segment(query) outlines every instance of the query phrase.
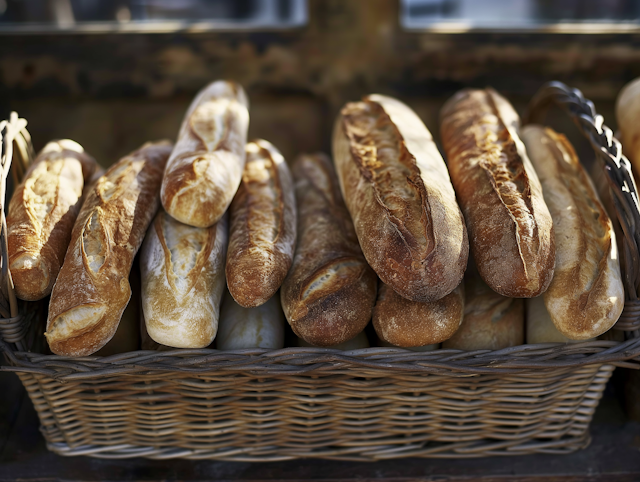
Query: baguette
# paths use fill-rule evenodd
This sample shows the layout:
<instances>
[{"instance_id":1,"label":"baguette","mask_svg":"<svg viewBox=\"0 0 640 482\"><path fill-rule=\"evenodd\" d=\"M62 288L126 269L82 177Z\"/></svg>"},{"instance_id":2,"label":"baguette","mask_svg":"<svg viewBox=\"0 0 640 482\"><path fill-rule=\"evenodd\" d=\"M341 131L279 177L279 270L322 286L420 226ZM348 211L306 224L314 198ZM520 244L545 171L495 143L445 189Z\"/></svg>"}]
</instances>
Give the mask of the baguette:
<instances>
[{"instance_id":1,"label":"baguette","mask_svg":"<svg viewBox=\"0 0 640 482\"><path fill-rule=\"evenodd\" d=\"M271 299L279 288L291 266L296 238L296 211L292 177L283 157L273 145L263 140L256 140L246 145L247 161L244 169L242 181L230 208L230 236L226 265L226 274L228 289L237 303L244 307L256 307Z\"/></svg>"},{"instance_id":2,"label":"baguette","mask_svg":"<svg viewBox=\"0 0 640 482\"><path fill-rule=\"evenodd\" d=\"M227 290L223 299L220 315L219 331L216 341L216 348L222 350L230 350L252 348L279 349L284 347L284 333L285 319L278 296L274 296L258 307L244 308L236 302Z\"/></svg>"},{"instance_id":3,"label":"baguette","mask_svg":"<svg viewBox=\"0 0 640 482\"><path fill-rule=\"evenodd\" d=\"M7 219L7 235L9 265L16 294L20 299L32 301L41 299L50 294L63 262L74 224L82 203L83 195L90 180L98 169L98 165L92 157L88 155L80 145L73 141L66 139L49 142L39 154L21 182L16 188L9 204Z\"/></svg>"},{"instance_id":4,"label":"baguette","mask_svg":"<svg viewBox=\"0 0 640 482\"><path fill-rule=\"evenodd\" d=\"M295 334L311 344L318 346L329 346L342 343L354 337L364 329L370 319L375 300L377 279L372 269L368 266L360 249L352 223L343 201L334 169L329 158L321 154L299 156L292 169L295 182L295 191L299 216L297 225L298 241L292 266L281 287L281 300L284 313Z\"/></svg>"},{"instance_id":5,"label":"baguette","mask_svg":"<svg viewBox=\"0 0 640 482\"><path fill-rule=\"evenodd\" d=\"M637 175L640 171L640 126L638 122L640 118L640 77L626 85L619 94L617 99L615 108L617 121L621 135L621 139L625 154L628 158L632 165L633 172Z\"/></svg>"},{"instance_id":6,"label":"baguette","mask_svg":"<svg viewBox=\"0 0 640 482\"><path fill-rule=\"evenodd\" d=\"M524 303L522 299L505 297L493 291L477 276L470 276L465 278L465 304L463 321L458 331L449 339L443 343L443 349L454 349L470 351L477 350L498 350L509 347L524 344Z\"/></svg>"},{"instance_id":7,"label":"baguette","mask_svg":"<svg viewBox=\"0 0 640 482\"><path fill-rule=\"evenodd\" d=\"M380 95L369 95L362 102L350 103L343 108L335 124L333 138L334 159L344 199L353 220L360 245L366 259L382 281L406 299L419 302L429 302L443 298L457 287L462 279L467 262L469 248L465 224L444 162L429 132L416 114L404 104L394 99Z\"/></svg>"},{"instance_id":8,"label":"baguette","mask_svg":"<svg viewBox=\"0 0 640 482\"><path fill-rule=\"evenodd\" d=\"M519 125L519 117L510 104L492 89L461 91L446 103L441 112L441 129L443 145L448 158L451 177L466 220L472 253L482 279L495 291L507 297L534 297L545 291L552 279L555 260L555 250L552 220L544 200L540 183L517 132Z\"/></svg>"},{"instance_id":9,"label":"baguette","mask_svg":"<svg viewBox=\"0 0 640 482\"><path fill-rule=\"evenodd\" d=\"M148 334L156 343L177 348L204 348L211 344L217 333L221 299L225 287L224 274L224 263L228 240L227 215L223 216L215 225L209 228L199 228L186 225L175 220L161 209L149 229L142 248L140 258L142 295L141 301Z\"/></svg>"},{"instance_id":10,"label":"baguette","mask_svg":"<svg viewBox=\"0 0 640 482\"><path fill-rule=\"evenodd\" d=\"M161 199L164 209L176 220L195 227L209 227L215 224L227 210L239 186L245 162L245 147L249 120L247 96L241 86L233 82L217 81L207 86L196 96L184 118L175 147L167 164L162 184Z\"/></svg>"},{"instance_id":11,"label":"baguette","mask_svg":"<svg viewBox=\"0 0 640 482\"><path fill-rule=\"evenodd\" d=\"M568 338L558 331L547 310L544 301L544 294L537 297L525 300L526 314L526 343L530 344L551 343L574 343L577 342Z\"/></svg>"},{"instance_id":12,"label":"baguette","mask_svg":"<svg viewBox=\"0 0 640 482\"><path fill-rule=\"evenodd\" d=\"M621 276L616 239L612 223L600 201L594 186L580 163L572 146L566 138L550 129L530 124L522 129L522 137L532 162L539 173L545 198L554 222L556 241L556 264L554 277L544 296L545 305L557 329L569 339L584 340L596 337L610 329L618 319L624 307L624 290Z\"/></svg>"},{"instance_id":13,"label":"baguette","mask_svg":"<svg viewBox=\"0 0 640 482\"><path fill-rule=\"evenodd\" d=\"M379 338L395 346L406 347L419 347L429 345L435 345L451 337L458 329L462 321L464 310L464 288L462 283L452 292L440 300L426 303L414 302L404 299L387 285L380 283L378 297L373 314L373 326Z\"/></svg>"},{"instance_id":14,"label":"baguette","mask_svg":"<svg viewBox=\"0 0 640 482\"><path fill-rule=\"evenodd\" d=\"M159 205L159 191L164 167L172 146L167 142L148 144L117 162L92 187L86 198L76 221L64 262L53 288L49 305L46 338L52 351L56 354L66 356L87 356L97 351L111 339L116 331L122 315L131 297L131 289L128 279L134 258L143 240L145 232Z\"/></svg>"}]
</instances>

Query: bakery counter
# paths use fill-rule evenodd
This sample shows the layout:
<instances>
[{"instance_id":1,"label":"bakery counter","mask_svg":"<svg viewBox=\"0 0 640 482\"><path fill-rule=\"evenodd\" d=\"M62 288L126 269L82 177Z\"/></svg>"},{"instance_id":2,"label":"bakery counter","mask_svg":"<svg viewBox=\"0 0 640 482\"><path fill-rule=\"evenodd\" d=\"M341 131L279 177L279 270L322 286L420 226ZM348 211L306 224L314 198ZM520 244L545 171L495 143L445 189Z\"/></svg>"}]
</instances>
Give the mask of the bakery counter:
<instances>
[{"instance_id":1,"label":"bakery counter","mask_svg":"<svg viewBox=\"0 0 640 482\"><path fill-rule=\"evenodd\" d=\"M568 455L538 455L468 459L405 459L382 461L375 463L360 463L318 460L297 460L268 463L246 463L179 460L147 460L143 459L109 460L84 457L62 457L47 451L44 440L38 430L38 418L30 401L15 374L0 373L0 384L3 394L0 398L0 482L18 480L23 481L74 480L221 480L238 481L277 480L296 481L300 480L363 481L493 481L530 482L542 481L585 482L605 481L628 482L640 480L640 423L628 421L624 415L613 387L609 385L591 426L592 442L587 449Z\"/></svg>"}]
</instances>

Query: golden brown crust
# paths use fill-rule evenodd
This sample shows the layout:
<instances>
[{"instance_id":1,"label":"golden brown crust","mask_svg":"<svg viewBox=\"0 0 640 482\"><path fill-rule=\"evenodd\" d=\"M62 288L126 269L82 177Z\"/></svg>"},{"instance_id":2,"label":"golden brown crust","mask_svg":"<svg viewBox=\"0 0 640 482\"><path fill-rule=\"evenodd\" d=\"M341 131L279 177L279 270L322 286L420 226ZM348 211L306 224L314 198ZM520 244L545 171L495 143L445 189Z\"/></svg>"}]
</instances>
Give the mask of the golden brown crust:
<instances>
[{"instance_id":1,"label":"golden brown crust","mask_svg":"<svg viewBox=\"0 0 640 482\"><path fill-rule=\"evenodd\" d=\"M471 351L476 350L496 350L524 344L524 300L515 298L504 297L491 289L478 277L465 277L465 304L463 321L458 331L450 338L443 343L443 348Z\"/></svg>"},{"instance_id":2,"label":"golden brown crust","mask_svg":"<svg viewBox=\"0 0 640 482\"><path fill-rule=\"evenodd\" d=\"M296 235L296 211L292 177L283 157L273 145L263 140L256 140L246 145L247 159L242 182L230 207L230 237L226 265L226 274L229 291L238 304L246 308L260 306L273 296L281 285L292 264Z\"/></svg>"},{"instance_id":3,"label":"golden brown crust","mask_svg":"<svg viewBox=\"0 0 640 482\"><path fill-rule=\"evenodd\" d=\"M347 207L351 215L362 250L368 262L385 284L407 299L424 302L440 299L452 291L461 281L468 259L468 241L464 223L446 167L428 130L413 111L397 100L379 95L371 95L356 103L346 104L336 122L333 137L333 149L336 168Z\"/></svg>"},{"instance_id":4,"label":"golden brown crust","mask_svg":"<svg viewBox=\"0 0 640 482\"><path fill-rule=\"evenodd\" d=\"M160 210L148 231L140 254L142 306L148 334L153 340L162 345L180 348L203 348L211 344L217 333L221 300L224 289L224 262L227 246L227 215L223 216L215 225L209 228L198 228L185 225L171 218L164 210Z\"/></svg>"},{"instance_id":5,"label":"golden brown crust","mask_svg":"<svg viewBox=\"0 0 640 482\"><path fill-rule=\"evenodd\" d=\"M232 200L240 183L245 161L245 146L249 121L248 110L248 100L241 86L233 82L217 81L204 88L195 98L186 114L179 133L177 142L168 162L162 183L161 199L164 209L176 220L195 227L209 227L216 223L226 211Z\"/></svg>"},{"instance_id":6,"label":"golden brown crust","mask_svg":"<svg viewBox=\"0 0 640 482\"><path fill-rule=\"evenodd\" d=\"M556 249L556 264L554 277L544 296L545 305L558 331L568 338L576 340L584 340L596 337L610 329L618 319L624 306L624 290L620 271L616 241L612 223L600 201L596 191L569 141L563 136L548 128L532 125L523 128L522 136L533 164L539 173L546 201L555 225Z\"/></svg>"},{"instance_id":7,"label":"golden brown crust","mask_svg":"<svg viewBox=\"0 0 640 482\"><path fill-rule=\"evenodd\" d=\"M128 278L134 257L159 204L159 191L164 167L171 150L170 142L149 143L114 164L95 184L87 196L74 226L68 251L51 295L46 337L52 352L66 356L84 356L92 354L106 344L114 335L123 312L129 302L131 291Z\"/></svg>"},{"instance_id":8,"label":"golden brown crust","mask_svg":"<svg viewBox=\"0 0 640 482\"><path fill-rule=\"evenodd\" d=\"M343 202L335 172L330 160L323 154L299 156L292 169L298 210L298 240L292 267L282 285L281 300L284 313L295 334L315 346L330 346L349 340L362 331L369 321L375 300L377 279L372 269L368 266L360 249L349 214Z\"/></svg>"},{"instance_id":9,"label":"golden brown crust","mask_svg":"<svg viewBox=\"0 0 640 482\"><path fill-rule=\"evenodd\" d=\"M462 90L446 103L441 112L441 132L452 181L466 220L472 252L483 280L495 291L508 297L534 297L545 291L552 279L555 260L555 250L552 219L543 198L541 186L517 133L520 119L509 103L492 89L480 90Z\"/></svg>"},{"instance_id":10,"label":"golden brown crust","mask_svg":"<svg viewBox=\"0 0 640 482\"><path fill-rule=\"evenodd\" d=\"M17 296L25 300L38 300L44 298L51 292L64 258L71 236L74 223L81 206L85 187L98 167L94 159L86 153L80 145L70 140L51 141L39 154L12 196L7 215L9 265Z\"/></svg>"},{"instance_id":11,"label":"golden brown crust","mask_svg":"<svg viewBox=\"0 0 640 482\"><path fill-rule=\"evenodd\" d=\"M465 302L464 286L461 284L448 295L436 301L423 303L406 300L384 283L380 283L377 300L373 314L373 326L379 338L383 341L395 346L406 347L414 347L437 344L451 337L458 329L462 321Z\"/></svg>"}]
</instances>

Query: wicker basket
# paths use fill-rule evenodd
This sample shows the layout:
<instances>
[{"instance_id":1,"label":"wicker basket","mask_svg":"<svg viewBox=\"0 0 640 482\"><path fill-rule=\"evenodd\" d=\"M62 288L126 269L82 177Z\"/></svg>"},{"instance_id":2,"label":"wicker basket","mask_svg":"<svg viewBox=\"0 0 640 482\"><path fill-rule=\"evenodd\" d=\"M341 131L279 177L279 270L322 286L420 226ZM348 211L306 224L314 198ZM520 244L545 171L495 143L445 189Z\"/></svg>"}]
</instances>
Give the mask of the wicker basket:
<instances>
[{"instance_id":1,"label":"wicker basket","mask_svg":"<svg viewBox=\"0 0 640 482\"><path fill-rule=\"evenodd\" d=\"M260 349L231 351L208 350L138 351L106 357L69 358L28 352L14 344L0 342L10 365L2 369L17 372L35 405L49 449L59 454L117 458L128 457L214 459L241 461L270 461L307 457L361 461L413 456L426 457L470 457L535 453L566 453L585 447L589 442L588 426L614 366L636 366L640 358L640 339L627 334L627 342L599 341L570 344L524 345L498 351L463 352L449 349L418 353L396 348L371 348L347 352L317 348L292 348L270 351ZM566 109L603 159L624 234L623 264L628 300L620 325L629 332L640 325L637 290L639 269L640 219L635 188L626 158L621 157L619 144L581 93L556 82L544 87L533 101L534 112L552 100Z\"/></svg>"}]
</instances>

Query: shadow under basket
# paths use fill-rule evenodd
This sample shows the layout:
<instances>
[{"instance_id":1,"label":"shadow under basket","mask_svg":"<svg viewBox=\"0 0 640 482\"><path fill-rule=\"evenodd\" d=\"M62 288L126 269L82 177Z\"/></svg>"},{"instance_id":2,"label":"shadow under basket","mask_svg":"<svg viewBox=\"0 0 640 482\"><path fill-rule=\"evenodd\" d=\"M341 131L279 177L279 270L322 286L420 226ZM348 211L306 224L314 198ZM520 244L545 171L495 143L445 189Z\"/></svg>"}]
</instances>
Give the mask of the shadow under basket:
<instances>
[{"instance_id":1,"label":"shadow under basket","mask_svg":"<svg viewBox=\"0 0 640 482\"><path fill-rule=\"evenodd\" d=\"M615 365L637 368L640 360L640 313L636 287L640 220L635 186L627 160L621 154L620 145L582 94L557 82L545 85L532 101L531 113L538 113L550 102L563 107L590 141L603 164L624 238L621 243L623 276L626 292L626 306L617 328L624 330L626 341L595 341L572 344L523 345L498 351L439 350L428 352L414 352L397 348L372 348L349 351L317 348L255 349L231 351L208 350L138 351L103 357L72 358L40 354L31 343L42 343L42 325L27 347L15 334L0 342L8 364L2 369L18 373L38 413L48 448L61 455L86 455L107 458L127 457L213 459L236 461L273 461L309 457L358 461L370 461L403 457L470 457L572 452L589 445L589 424ZM30 307L23 312L29 314L10 323L15 333L20 323L42 324L44 306Z\"/></svg>"}]
</instances>

